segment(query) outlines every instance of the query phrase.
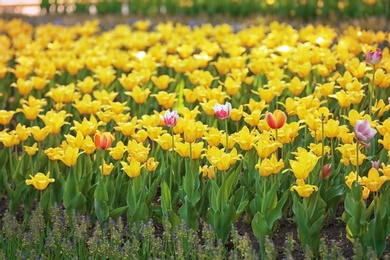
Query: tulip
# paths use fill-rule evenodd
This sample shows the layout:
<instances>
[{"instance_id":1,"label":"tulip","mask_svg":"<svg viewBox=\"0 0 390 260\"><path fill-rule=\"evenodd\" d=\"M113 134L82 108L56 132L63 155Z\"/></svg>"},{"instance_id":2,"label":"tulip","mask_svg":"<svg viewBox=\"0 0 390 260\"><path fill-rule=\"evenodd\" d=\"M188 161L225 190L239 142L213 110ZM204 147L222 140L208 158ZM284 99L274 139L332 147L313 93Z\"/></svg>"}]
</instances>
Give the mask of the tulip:
<instances>
[{"instance_id":1,"label":"tulip","mask_svg":"<svg viewBox=\"0 0 390 260\"><path fill-rule=\"evenodd\" d=\"M320 172L320 177L325 180L329 177L331 170L331 164L326 164Z\"/></svg>"},{"instance_id":2,"label":"tulip","mask_svg":"<svg viewBox=\"0 0 390 260\"><path fill-rule=\"evenodd\" d=\"M366 118L365 120L357 120L354 129L355 136L356 138L363 146L367 147L370 145L366 142L373 138L377 132L378 131L372 128L371 127L369 122Z\"/></svg>"},{"instance_id":3,"label":"tulip","mask_svg":"<svg viewBox=\"0 0 390 260\"><path fill-rule=\"evenodd\" d=\"M280 129L285 123L287 118L285 113L283 111L279 110L275 110L273 114L271 113L267 113L266 117L266 121L269 127L273 129Z\"/></svg>"},{"instance_id":4,"label":"tulip","mask_svg":"<svg viewBox=\"0 0 390 260\"><path fill-rule=\"evenodd\" d=\"M31 184L38 190L43 190L47 188L48 184L55 181L56 180L52 178L48 178L50 177L50 172L46 173L48 174L46 175L40 172L33 176L30 175L31 179L29 179L25 181L27 185L31 185Z\"/></svg>"},{"instance_id":5,"label":"tulip","mask_svg":"<svg viewBox=\"0 0 390 260\"><path fill-rule=\"evenodd\" d=\"M297 182L297 186L295 186L291 187L290 191L297 191L298 195L306 198L310 196L313 192L318 190L318 187L313 185L305 184L304 180L302 179L297 179L296 184Z\"/></svg>"},{"instance_id":6,"label":"tulip","mask_svg":"<svg viewBox=\"0 0 390 260\"><path fill-rule=\"evenodd\" d=\"M146 169L148 172L152 172L155 171L159 164L160 163L154 160L156 159L152 157L148 159L146 163Z\"/></svg>"},{"instance_id":7,"label":"tulip","mask_svg":"<svg viewBox=\"0 0 390 260\"><path fill-rule=\"evenodd\" d=\"M98 132L94 135L94 141L96 148L103 150L106 150L111 147L114 138L112 134L108 132L105 132L101 134L102 133Z\"/></svg>"},{"instance_id":8,"label":"tulip","mask_svg":"<svg viewBox=\"0 0 390 260\"><path fill-rule=\"evenodd\" d=\"M37 146L37 143L35 143L31 146L23 146L24 149L26 153L30 156L31 156L35 155L38 150L39 150Z\"/></svg>"},{"instance_id":9,"label":"tulip","mask_svg":"<svg viewBox=\"0 0 390 260\"><path fill-rule=\"evenodd\" d=\"M125 151L125 146L123 142L121 141L117 142L117 143L115 148L109 148L110 152L109 154L113 159L117 160L121 160Z\"/></svg>"},{"instance_id":10,"label":"tulip","mask_svg":"<svg viewBox=\"0 0 390 260\"><path fill-rule=\"evenodd\" d=\"M140 171L143 166L141 166L140 162L139 162L134 158L132 158L129 160L130 164L127 163L122 161L121 163L123 167L122 166L122 170L131 178L134 178L140 175Z\"/></svg>"},{"instance_id":11,"label":"tulip","mask_svg":"<svg viewBox=\"0 0 390 260\"><path fill-rule=\"evenodd\" d=\"M179 116L176 110L173 110L171 113L168 109L162 117L160 114L161 119L163 120L166 126L171 127L175 127L178 122Z\"/></svg>"},{"instance_id":12,"label":"tulip","mask_svg":"<svg viewBox=\"0 0 390 260\"><path fill-rule=\"evenodd\" d=\"M360 183L365 185L371 192L375 192L379 191L383 183L387 181L389 177L385 176L379 176L379 173L377 169L373 168L371 168L368 173L368 175L367 177L365 176L361 178Z\"/></svg>"},{"instance_id":13,"label":"tulip","mask_svg":"<svg viewBox=\"0 0 390 260\"><path fill-rule=\"evenodd\" d=\"M375 65L381 62L382 58L382 52L378 47L377 50L375 52L371 50L366 54L365 59L366 62L371 65Z\"/></svg>"},{"instance_id":14,"label":"tulip","mask_svg":"<svg viewBox=\"0 0 390 260\"><path fill-rule=\"evenodd\" d=\"M231 113L232 107L230 103L228 102L227 101L224 105L218 104L217 103L214 107L213 105L213 109L215 113L219 119L225 119L229 117Z\"/></svg>"},{"instance_id":15,"label":"tulip","mask_svg":"<svg viewBox=\"0 0 390 260\"><path fill-rule=\"evenodd\" d=\"M84 152L79 153L79 148L76 147L74 148L70 146L67 147L59 153L61 154L55 156L55 159L60 160L66 165L70 167L76 164L79 156L79 155Z\"/></svg>"},{"instance_id":16,"label":"tulip","mask_svg":"<svg viewBox=\"0 0 390 260\"><path fill-rule=\"evenodd\" d=\"M103 173L104 176L108 176L111 172L114 167L113 163L107 164L106 163L103 159L103 165L99 166L99 170Z\"/></svg>"}]
</instances>

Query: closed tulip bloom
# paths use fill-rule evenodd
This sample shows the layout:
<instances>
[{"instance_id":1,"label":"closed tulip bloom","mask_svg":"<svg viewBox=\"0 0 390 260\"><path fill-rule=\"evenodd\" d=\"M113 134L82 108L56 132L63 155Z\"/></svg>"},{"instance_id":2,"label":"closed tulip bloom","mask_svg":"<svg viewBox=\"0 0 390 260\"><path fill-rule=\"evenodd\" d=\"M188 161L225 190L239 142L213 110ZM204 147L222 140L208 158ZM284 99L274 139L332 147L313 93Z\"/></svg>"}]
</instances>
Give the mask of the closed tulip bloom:
<instances>
[{"instance_id":1,"label":"closed tulip bloom","mask_svg":"<svg viewBox=\"0 0 390 260\"><path fill-rule=\"evenodd\" d=\"M278 129L282 127L285 123L287 118L285 113L283 111L279 110L275 110L274 113L267 113L266 117L266 121L269 127L273 129Z\"/></svg>"},{"instance_id":2,"label":"closed tulip bloom","mask_svg":"<svg viewBox=\"0 0 390 260\"><path fill-rule=\"evenodd\" d=\"M55 179L51 178L50 177L50 173L49 171L46 175L40 172L34 176L30 175L30 178L32 178L25 181L27 185L31 185L31 184L38 190L43 190L47 188L48 184L55 181Z\"/></svg>"},{"instance_id":3,"label":"closed tulip bloom","mask_svg":"<svg viewBox=\"0 0 390 260\"><path fill-rule=\"evenodd\" d=\"M104 132L104 133L97 132L94 136L94 141L96 148L103 150L106 150L111 147L114 138L112 134L108 132Z\"/></svg>"},{"instance_id":4,"label":"closed tulip bloom","mask_svg":"<svg viewBox=\"0 0 390 260\"><path fill-rule=\"evenodd\" d=\"M354 129L355 136L358 141L364 146L368 146L370 144L366 143L366 142L370 140L374 137L378 130L371 128L369 121L366 119L364 120L357 120Z\"/></svg>"},{"instance_id":5,"label":"closed tulip bloom","mask_svg":"<svg viewBox=\"0 0 390 260\"><path fill-rule=\"evenodd\" d=\"M306 198L310 196L314 191L318 191L318 187L313 185L305 184L304 180L302 179L297 179L296 181L297 185L293 186L290 190L293 191L297 191L298 195Z\"/></svg>"},{"instance_id":6,"label":"closed tulip bloom","mask_svg":"<svg viewBox=\"0 0 390 260\"><path fill-rule=\"evenodd\" d=\"M225 119L229 117L231 113L232 107L230 103L228 102L227 101L224 105L218 104L216 104L213 108L216 115L219 119Z\"/></svg>"},{"instance_id":7,"label":"closed tulip bloom","mask_svg":"<svg viewBox=\"0 0 390 260\"><path fill-rule=\"evenodd\" d=\"M366 54L365 59L366 62L371 65L375 65L381 62L382 58L382 52L378 47L377 50L375 52L371 50Z\"/></svg>"},{"instance_id":8,"label":"closed tulip bloom","mask_svg":"<svg viewBox=\"0 0 390 260\"><path fill-rule=\"evenodd\" d=\"M162 117L160 114L161 119L163 120L166 126L170 127L174 127L178 123L179 117L179 116L176 110L173 110L171 113L168 109Z\"/></svg>"},{"instance_id":9,"label":"closed tulip bloom","mask_svg":"<svg viewBox=\"0 0 390 260\"><path fill-rule=\"evenodd\" d=\"M331 164L326 164L320 172L320 178L321 178L325 180L329 177L331 170Z\"/></svg>"}]
</instances>

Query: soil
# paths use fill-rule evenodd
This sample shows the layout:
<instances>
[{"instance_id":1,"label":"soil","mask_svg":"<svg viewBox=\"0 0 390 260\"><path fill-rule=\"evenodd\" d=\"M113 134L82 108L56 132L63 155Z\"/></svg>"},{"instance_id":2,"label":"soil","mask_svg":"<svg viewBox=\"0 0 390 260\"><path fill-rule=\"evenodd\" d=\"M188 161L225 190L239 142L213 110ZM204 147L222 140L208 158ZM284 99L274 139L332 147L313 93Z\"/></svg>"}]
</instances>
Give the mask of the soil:
<instances>
[{"instance_id":1,"label":"soil","mask_svg":"<svg viewBox=\"0 0 390 260\"><path fill-rule=\"evenodd\" d=\"M340 250L345 259L353 259L354 254L353 245L346 237L346 232L345 225L341 218L344 208L341 203L334 218L329 217L325 219L321 233L326 245L329 249L334 242ZM287 215L285 218L280 220L278 226L277 230L271 238L276 254L276 259L286 259L286 254L285 244L289 236L292 236L295 241L291 256L295 259L304 259L304 253L298 239L297 229L292 215ZM253 249L255 252L259 252L259 245L257 240L253 233L251 224L246 221L243 215L235 224L235 228L240 236L248 235ZM9 201L5 198L0 198L0 220L2 221L4 214L8 209ZM386 249L381 259L389 259L390 255L390 235L387 239ZM162 237L164 230L161 224L155 223L155 236ZM23 207L22 204L16 215L17 219L21 221L23 220ZM233 246L229 239L225 246L229 250L231 250ZM199 232L203 229L200 225ZM1 223L0 226L1 227L3 223Z\"/></svg>"}]
</instances>

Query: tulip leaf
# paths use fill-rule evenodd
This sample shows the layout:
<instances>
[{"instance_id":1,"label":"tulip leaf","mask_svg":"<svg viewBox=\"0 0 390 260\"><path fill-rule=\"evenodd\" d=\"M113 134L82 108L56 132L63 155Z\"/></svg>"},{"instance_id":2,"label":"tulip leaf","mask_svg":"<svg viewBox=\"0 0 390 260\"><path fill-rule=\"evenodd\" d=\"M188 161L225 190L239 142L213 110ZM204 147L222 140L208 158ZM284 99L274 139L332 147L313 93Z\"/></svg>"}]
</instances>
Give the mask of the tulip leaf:
<instances>
[{"instance_id":1,"label":"tulip leaf","mask_svg":"<svg viewBox=\"0 0 390 260\"><path fill-rule=\"evenodd\" d=\"M268 227L267 222L263 214L260 213L262 212L257 212L252 220L251 224L254 234L260 243L263 243L264 240L266 235L272 235L272 233L270 229Z\"/></svg>"},{"instance_id":2,"label":"tulip leaf","mask_svg":"<svg viewBox=\"0 0 390 260\"><path fill-rule=\"evenodd\" d=\"M24 182L26 181L23 181L19 183L14 193L13 199L12 197L10 200L10 212L11 214L15 214L18 209L19 208L21 199L24 197L23 194L27 187L27 184ZM0 175L2 175L1 173Z\"/></svg>"},{"instance_id":3,"label":"tulip leaf","mask_svg":"<svg viewBox=\"0 0 390 260\"><path fill-rule=\"evenodd\" d=\"M140 203L136 209L134 210L134 214L130 216L130 223L138 223L143 222L145 223L149 220L150 216L150 211L148 205L147 206L145 202L140 202ZM132 208L131 207L130 205L128 209Z\"/></svg>"},{"instance_id":4,"label":"tulip leaf","mask_svg":"<svg viewBox=\"0 0 390 260\"><path fill-rule=\"evenodd\" d=\"M178 211L179 213L181 218L187 223L188 227L193 229L194 230L198 230L198 213L196 209L192 203L186 197L184 202L183 204Z\"/></svg>"},{"instance_id":5,"label":"tulip leaf","mask_svg":"<svg viewBox=\"0 0 390 260\"><path fill-rule=\"evenodd\" d=\"M120 207L115 209L110 212L109 217L110 218L114 219L115 220L117 219L124 214L125 214L128 208L128 206L122 206L124 207Z\"/></svg>"},{"instance_id":6,"label":"tulip leaf","mask_svg":"<svg viewBox=\"0 0 390 260\"><path fill-rule=\"evenodd\" d=\"M387 231L388 223L389 220L387 216L381 217L381 215L380 214L376 214L374 218L370 221L368 225L367 240L367 244L371 246L377 254L378 257L380 257L386 248L386 239L388 235Z\"/></svg>"},{"instance_id":7,"label":"tulip leaf","mask_svg":"<svg viewBox=\"0 0 390 260\"><path fill-rule=\"evenodd\" d=\"M63 197L64 205L66 209L75 209L71 207L73 199L75 198L78 192L78 187L76 177L76 175L73 170L71 170L65 183L65 187Z\"/></svg>"},{"instance_id":8,"label":"tulip leaf","mask_svg":"<svg viewBox=\"0 0 390 260\"><path fill-rule=\"evenodd\" d=\"M169 209L172 209L172 205L171 196L170 190L167 183L164 180L161 185L161 201L162 213L165 214L166 214Z\"/></svg>"}]
</instances>

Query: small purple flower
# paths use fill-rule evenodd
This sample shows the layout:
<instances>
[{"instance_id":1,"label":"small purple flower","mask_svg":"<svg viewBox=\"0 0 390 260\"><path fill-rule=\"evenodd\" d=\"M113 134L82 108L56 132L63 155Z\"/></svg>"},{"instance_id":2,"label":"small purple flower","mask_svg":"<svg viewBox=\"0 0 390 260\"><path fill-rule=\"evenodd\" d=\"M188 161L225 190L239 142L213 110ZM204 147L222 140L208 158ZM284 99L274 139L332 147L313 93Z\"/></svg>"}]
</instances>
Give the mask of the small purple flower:
<instances>
[{"instance_id":1,"label":"small purple flower","mask_svg":"<svg viewBox=\"0 0 390 260\"><path fill-rule=\"evenodd\" d=\"M382 51L378 48L375 52L371 50L366 54L365 59L366 62L371 65L375 65L382 61Z\"/></svg>"},{"instance_id":2,"label":"small purple flower","mask_svg":"<svg viewBox=\"0 0 390 260\"><path fill-rule=\"evenodd\" d=\"M376 160L378 161L371 161L372 165L372 168L374 168L378 170L380 166L380 160Z\"/></svg>"},{"instance_id":3,"label":"small purple flower","mask_svg":"<svg viewBox=\"0 0 390 260\"><path fill-rule=\"evenodd\" d=\"M373 138L377 132L378 131L372 128L371 127L369 122L366 118L365 120L357 120L354 129L355 136L356 138L363 146L367 147L371 144L367 143L367 142Z\"/></svg>"}]
</instances>

